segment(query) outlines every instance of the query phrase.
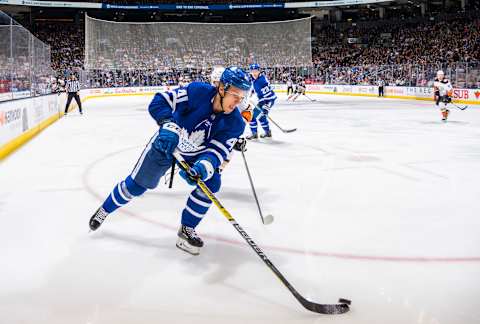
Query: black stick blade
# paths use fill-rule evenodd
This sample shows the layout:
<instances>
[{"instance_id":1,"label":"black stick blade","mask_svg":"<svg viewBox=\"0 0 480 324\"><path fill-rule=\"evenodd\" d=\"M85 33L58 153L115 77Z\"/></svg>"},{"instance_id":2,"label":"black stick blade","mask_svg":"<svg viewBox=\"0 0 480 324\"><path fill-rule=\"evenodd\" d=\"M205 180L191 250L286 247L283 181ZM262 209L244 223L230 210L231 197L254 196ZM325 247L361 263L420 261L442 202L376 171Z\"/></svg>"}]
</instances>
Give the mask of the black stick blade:
<instances>
[{"instance_id":1,"label":"black stick blade","mask_svg":"<svg viewBox=\"0 0 480 324\"><path fill-rule=\"evenodd\" d=\"M349 305L347 301L351 303L349 300L341 299L339 300L343 301L343 303L335 304L319 304L311 302L302 297L300 300L301 304L307 309L313 312L317 313L330 315L337 314L342 314L347 312L350 310Z\"/></svg>"},{"instance_id":2,"label":"black stick blade","mask_svg":"<svg viewBox=\"0 0 480 324\"><path fill-rule=\"evenodd\" d=\"M292 129L290 129L284 130L285 133L289 133L294 132L298 129L296 128Z\"/></svg>"}]
</instances>

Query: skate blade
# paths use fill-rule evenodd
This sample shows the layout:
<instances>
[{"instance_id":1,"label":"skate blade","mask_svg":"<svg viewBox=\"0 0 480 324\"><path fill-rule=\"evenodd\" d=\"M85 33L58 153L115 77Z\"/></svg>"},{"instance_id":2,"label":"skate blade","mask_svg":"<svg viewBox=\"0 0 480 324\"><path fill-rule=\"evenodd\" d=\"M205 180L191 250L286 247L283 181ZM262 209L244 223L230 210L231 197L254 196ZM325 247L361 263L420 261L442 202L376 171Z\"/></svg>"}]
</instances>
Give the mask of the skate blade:
<instances>
[{"instance_id":1,"label":"skate blade","mask_svg":"<svg viewBox=\"0 0 480 324\"><path fill-rule=\"evenodd\" d=\"M196 256L200 254L200 248L191 245L185 240L181 238L180 237L177 241L176 246L177 248L190 254Z\"/></svg>"}]
</instances>

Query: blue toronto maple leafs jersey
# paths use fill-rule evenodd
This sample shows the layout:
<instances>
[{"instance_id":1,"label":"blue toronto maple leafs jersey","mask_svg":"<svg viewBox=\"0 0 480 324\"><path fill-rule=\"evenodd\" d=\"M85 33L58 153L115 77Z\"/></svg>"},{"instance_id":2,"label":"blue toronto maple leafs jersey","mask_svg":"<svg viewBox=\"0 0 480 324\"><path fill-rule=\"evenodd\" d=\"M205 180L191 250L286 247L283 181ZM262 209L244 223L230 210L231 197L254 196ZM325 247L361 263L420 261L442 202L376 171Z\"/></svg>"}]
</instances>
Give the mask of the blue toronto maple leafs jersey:
<instances>
[{"instance_id":1,"label":"blue toronto maple leafs jersey","mask_svg":"<svg viewBox=\"0 0 480 324\"><path fill-rule=\"evenodd\" d=\"M260 74L256 80L252 76L253 86L254 90L258 98L258 103L269 100L273 100L277 98L275 93L270 85L268 80L264 74Z\"/></svg>"},{"instance_id":2,"label":"blue toronto maple leafs jersey","mask_svg":"<svg viewBox=\"0 0 480 324\"><path fill-rule=\"evenodd\" d=\"M179 143L177 147L188 163L207 157L212 163L214 168L218 168L230 154L237 140L244 132L245 124L237 108L229 114L219 113L213 113L213 100L217 92L216 88L207 83L193 82L187 86L168 91L156 93L149 106L149 112L159 125L168 120L173 120L180 128Z\"/></svg>"}]
</instances>

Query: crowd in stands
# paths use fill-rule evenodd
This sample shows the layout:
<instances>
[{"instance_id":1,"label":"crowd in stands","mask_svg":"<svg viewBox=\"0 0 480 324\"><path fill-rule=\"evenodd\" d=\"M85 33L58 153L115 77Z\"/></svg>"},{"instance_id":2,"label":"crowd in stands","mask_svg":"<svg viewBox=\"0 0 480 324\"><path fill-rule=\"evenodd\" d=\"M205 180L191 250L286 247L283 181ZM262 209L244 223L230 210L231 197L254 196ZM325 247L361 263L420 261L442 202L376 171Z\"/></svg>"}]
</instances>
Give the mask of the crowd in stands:
<instances>
[{"instance_id":1,"label":"crowd in stands","mask_svg":"<svg viewBox=\"0 0 480 324\"><path fill-rule=\"evenodd\" d=\"M50 52L50 47L32 35L24 28L19 26L13 25L13 27L3 25L1 29L0 42L0 93L13 92L31 92L37 94L49 93L49 84L54 73L51 67L52 62Z\"/></svg>"},{"instance_id":2,"label":"crowd in stands","mask_svg":"<svg viewBox=\"0 0 480 324\"><path fill-rule=\"evenodd\" d=\"M43 23L36 26L35 31L35 35L44 42L51 46L51 55L52 67L54 70L63 74L67 73L72 70L77 70L83 68L84 60L84 28L73 24L57 23Z\"/></svg>"},{"instance_id":3,"label":"crowd in stands","mask_svg":"<svg viewBox=\"0 0 480 324\"><path fill-rule=\"evenodd\" d=\"M372 26L353 26L345 30L334 30L331 25L327 25L317 30L317 37L315 49L315 64L326 64L341 66L346 66L376 64L380 65L413 63L422 64L428 64L462 62L472 62L480 60L480 17L460 15L447 20L426 20L416 23L411 23L404 21L385 21ZM341 44L336 40L342 40Z\"/></svg>"},{"instance_id":4,"label":"crowd in stands","mask_svg":"<svg viewBox=\"0 0 480 324\"><path fill-rule=\"evenodd\" d=\"M289 67L283 61L265 70L269 77L276 82L301 76L309 82L347 84L376 84L380 78L388 85L428 86L438 69L444 69L457 87L480 87L480 19L477 11L468 15L463 14L411 22L390 20L373 23L336 25L328 24L313 25L312 55L313 67ZM151 55L141 52L118 50L119 44L131 45L134 38L128 37L128 31L119 34L123 37L110 47L117 50L102 52L95 64L86 71L84 64L84 32L82 27L65 24L43 24L36 27L38 37L52 46L52 66L62 78L73 72L82 75L86 87L175 84L184 80L206 80L210 69L197 67L234 63L242 58L241 64L245 66L252 60L251 55L255 48L240 53L226 50L235 46L221 47L225 39L215 38L212 43L208 38L195 41L189 37L188 30L176 33L178 37L169 39L163 35L158 35L158 42L137 44L137 48L145 47ZM267 52L267 56L278 60L282 58L272 52ZM211 46L217 56L204 50ZM298 46L294 39L287 39L294 47ZM242 45L241 35L233 38ZM286 41L280 37L273 42ZM262 51L268 51L269 47L261 47ZM110 44L103 44L106 49Z\"/></svg>"},{"instance_id":5,"label":"crowd in stands","mask_svg":"<svg viewBox=\"0 0 480 324\"><path fill-rule=\"evenodd\" d=\"M286 22L259 24L243 24L241 28L235 24L200 24L196 23L180 24L176 23L144 24L114 23L88 18L86 24L88 32L85 42L87 50L85 64L85 69L154 69L174 66L178 68L192 68L216 65L247 65L254 60L260 65L279 66L291 65L296 66L304 66L311 63L310 19L303 19Z\"/></svg>"},{"instance_id":6,"label":"crowd in stands","mask_svg":"<svg viewBox=\"0 0 480 324\"><path fill-rule=\"evenodd\" d=\"M442 68L450 70L454 77L465 75L467 66L472 68L469 80L459 80L463 86L478 86L478 62L480 62L480 20L477 15L452 15L443 19L429 19L418 22L398 21L392 20L380 22L376 24L364 24L347 28L343 30L334 29L331 25L322 26L317 29L314 50L314 65L326 72L321 78L325 79L332 74L332 67L338 73L337 79L346 83L372 83L378 74L383 78L388 78L388 81L408 85L423 85L425 78L430 79L434 74L434 70ZM338 39L344 40L339 44Z\"/></svg>"}]
</instances>

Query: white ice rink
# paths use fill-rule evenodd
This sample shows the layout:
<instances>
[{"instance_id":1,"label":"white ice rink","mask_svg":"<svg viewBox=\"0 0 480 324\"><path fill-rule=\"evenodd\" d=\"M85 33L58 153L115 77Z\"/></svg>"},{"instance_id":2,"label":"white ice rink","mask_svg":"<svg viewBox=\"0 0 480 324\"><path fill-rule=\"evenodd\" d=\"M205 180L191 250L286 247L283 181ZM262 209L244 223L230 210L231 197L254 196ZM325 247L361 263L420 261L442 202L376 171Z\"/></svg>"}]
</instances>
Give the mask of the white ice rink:
<instances>
[{"instance_id":1,"label":"white ice rink","mask_svg":"<svg viewBox=\"0 0 480 324\"><path fill-rule=\"evenodd\" d=\"M190 188L177 176L172 190L163 184L109 217L98 231L88 234L88 220L117 182L127 176L156 127L146 109L149 97L122 97L110 99L95 99L85 102L85 117L77 116L76 112L54 124L0 164L0 324L71 324L182 323L210 324L251 323L338 323L391 324L422 323L461 324L480 323L480 110L474 106L464 111L452 109L449 123L443 124L431 102L318 95L316 103L304 99L288 104L282 96L270 115L285 128L298 127L297 133L283 134L273 127L274 139L250 143L246 154L264 212L275 215L275 222L267 227L261 224L240 154L236 155L223 176L223 189L217 196L297 290L311 301L334 304L339 297L352 299L351 311L347 314L330 316L311 313L303 309L213 205L197 230L206 243L199 257L190 256L174 247L180 216Z\"/></svg>"}]
</instances>

